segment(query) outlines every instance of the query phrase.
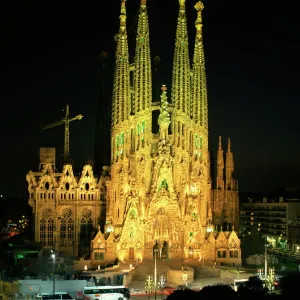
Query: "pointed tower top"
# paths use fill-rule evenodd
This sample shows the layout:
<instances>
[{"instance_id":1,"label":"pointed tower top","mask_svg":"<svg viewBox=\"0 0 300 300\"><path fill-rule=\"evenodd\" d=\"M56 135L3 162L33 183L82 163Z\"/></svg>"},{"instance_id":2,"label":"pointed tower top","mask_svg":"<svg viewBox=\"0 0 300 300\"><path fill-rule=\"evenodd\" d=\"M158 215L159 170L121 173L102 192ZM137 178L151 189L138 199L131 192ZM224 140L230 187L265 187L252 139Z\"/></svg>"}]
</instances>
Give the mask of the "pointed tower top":
<instances>
[{"instance_id":1,"label":"pointed tower top","mask_svg":"<svg viewBox=\"0 0 300 300\"><path fill-rule=\"evenodd\" d=\"M169 124L170 120L170 116L169 111L167 97L167 89L166 85L162 85L161 90L162 90L161 99L161 105L159 119L159 123L163 123L162 122Z\"/></svg>"},{"instance_id":2,"label":"pointed tower top","mask_svg":"<svg viewBox=\"0 0 300 300\"><path fill-rule=\"evenodd\" d=\"M219 150L222 150L222 143L221 136L219 136Z\"/></svg>"},{"instance_id":3,"label":"pointed tower top","mask_svg":"<svg viewBox=\"0 0 300 300\"><path fill-rule=\"evenodd\" d=\"M121 9L120 20L120 24L121 28L125 28L126 26L126 3L125 5L126 0L121 0Z\"/></svg>"},{"instance_id":4,"label":"pointed tower top","mask_svg":"<svg viewBox=\"0 0 300 300\"><path fill-rule=\"evenodd\" d=\"M160 127L160 136L162 140L166 140L168 136L168 127L170 123L170 116L167 98L167 89L166 85L162 85L161 89L162 91L161 98L160 113L158 119L158 123Z\"/></svg>"},{"instance_id":5,"label":"pointed tower top","mask_svg":"<svg viewBox=\"0 0 300 300\"><path fill-rule=\"evenodd\" d=\"M197 11L196 27L197 33L197 37L200 38L202 37L202 11L204 8L204 6L202 2L200 1L198 1L195 6L194 6Z\"/></svg>"},{"instance_id":6,"label":"pointed tower top","mask_svg":"<svg viewBox=\"0 0 300 300\"><path fill-rule=\"evenodd\" d=\"M184 7L185 7L185 1L187 0L179 0L179 4L181 8Z\"/></svg>"},{"instance_id":7,"label":"pointed tower top","mask_svg":"<svg viewBox=\"0 0 300 300\"><path fill-rule=\"evenodd\" d=\"M228 148L227 152L231 152L231 141L229 137L228 139Z\"/></svg>"},{"instance_id":8,"label":"pointed tower top","mask_svg":"<svg viewBox=\"0 0 300 300\"><path fill-rule=\"evenodd\" d=\"M146 5L147 4L147 0L141 0L141 5Z\"/></svg>"}]
</instances>

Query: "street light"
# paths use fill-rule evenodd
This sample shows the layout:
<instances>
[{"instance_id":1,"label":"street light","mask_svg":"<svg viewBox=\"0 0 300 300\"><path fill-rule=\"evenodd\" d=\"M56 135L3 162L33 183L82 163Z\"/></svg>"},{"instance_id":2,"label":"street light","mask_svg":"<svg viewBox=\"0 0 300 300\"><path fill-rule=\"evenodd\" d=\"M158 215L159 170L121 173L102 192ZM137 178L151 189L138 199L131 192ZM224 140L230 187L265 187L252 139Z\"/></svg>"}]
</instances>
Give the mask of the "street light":
<instances>
[{"instance_id":1,"label":"street light","mask_svg":"<svg viewBox=\"0 0 300 300\"><path fill-rule=\"evenodd\" d=\"M264 272L265 273L264 275L266 281L268 274L268 261L267 248L268 244L267 246L267 241L266 239L265 248L265 253L264 258L265 268Z\"/></svg>"},{"instance_id":2,"label":"street light","mask_svg":"<svg viewBox=\"0 0 300 300\"><path fill-rule=\"evenodd\" d=\"M55 298L55 264L56 256L54 251L52 249L51 252L52 264L53 280L53 298Z\"/></svg>"},{"instance_id":3,"label":"street light","mask_svg":"<svg viewBox=\"0 0 300 300\"><path fill-rule=\"evenodd\" d=\"M147 294L148 292L148 299L150 299L151 293L153 289L153 279L151 275L148 275L148 276L145 283L145 290Z\"/></svg>"},{"instance_id":4,"label":"street light","mask_svg":"<svg viewBox=\"0 0 300 300\"><path fill-rule=\"evenodd\" d=\"M155 245L154 254L155 261L154 272L154 288L155 300L156 300L156 296L157 282L157 270L156 255L157 251L158 253L158 249Z\"/></svg>"}]
</instances>

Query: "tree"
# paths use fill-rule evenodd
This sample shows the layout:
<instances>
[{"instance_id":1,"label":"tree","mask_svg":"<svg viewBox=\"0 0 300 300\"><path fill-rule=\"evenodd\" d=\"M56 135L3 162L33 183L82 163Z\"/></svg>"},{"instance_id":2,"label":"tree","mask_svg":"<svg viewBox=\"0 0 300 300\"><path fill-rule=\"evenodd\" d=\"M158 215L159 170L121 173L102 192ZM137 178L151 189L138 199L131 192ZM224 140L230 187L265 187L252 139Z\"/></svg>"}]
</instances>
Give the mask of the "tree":
<instances>
[{"instance_id":1,"label":"tree","mask_svg":"<svg viewBox=\"0 0 300 300\"><path fill-rule=\"evenodd\" d=\"M239 286L238 289L237 294L243 299L260 299L265 297L268 291L268 289L263 286L263 282L256 276L251 276L253 277L249 277L249 280L244 282L243 285Z\"/></svg>"},{"instance_id":2,"label":"tree","mask_svg":"<svg viewBox=\"0 0 300 300\"><path fill-rule=\"evenodd\" d=\"M265 246L266 240L265 242L265 238L262 237L261 234L256 231L254 231L247 235L243 238L241 245L242 258L243 260L250 256L251 255L264 253Z\"/></svg>"},{"instance_id":3,"label":"tree","mask_svg":"<svg viewBox=\"0 0 300 300\"><path fill-rule=\"evenodd\" d=\"M238 295L237 294L229 285L221 284L214 284L216 285L206 286L200 290L198 299L229 299L233 300L237 299Z\"/></svg>"},{"instance_id":4,"label":"tree","mask_svg":"<svg viewBox=\"0 0 300 300\"><path fill-rule=\"evenodd\" d=\"M296 272L290 272L285 275L280 279L280 283L281 295L282 295L284 299L291 299L296 295L299 293L300 279L300 272L298 271Z\"/></svg>"},{"instance_id":5,"label":"tree","mask_svg":"<svg viewBox=\"0 0 300 300\"><path fill-rule=\"evenodd\" d=\"M198 300L199 298L199 292L194 291L189 289L185 289L183 290L176 290L165 299L170 300L185 299L192 300Z\"/></svg>"}]
</instances>

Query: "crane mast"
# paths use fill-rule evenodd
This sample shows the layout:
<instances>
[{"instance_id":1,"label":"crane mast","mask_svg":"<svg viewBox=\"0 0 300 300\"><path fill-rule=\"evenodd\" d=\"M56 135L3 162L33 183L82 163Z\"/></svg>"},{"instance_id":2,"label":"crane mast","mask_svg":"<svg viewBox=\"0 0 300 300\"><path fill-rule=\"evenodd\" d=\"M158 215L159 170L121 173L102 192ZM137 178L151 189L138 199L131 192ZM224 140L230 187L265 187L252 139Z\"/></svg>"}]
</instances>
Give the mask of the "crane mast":
<instances>
[{"instance_id":1,"label":"crane mast","mask_svg":"<svg viewBox=\"0 0 300 300\"><path fill-rule=\"evenodd\" d=\"M41 128L43 129L43 130L51 128L56 127L63 124L65 125L64 147L64 159L65 161L69 158L70 154L70 129L69 131L70 122L77 120L81 120L83 117L84 116L80 114L72 118L69 117L69 105L66 106L66 110L65 116L62 120L49 124Z\"/></svg>"}]
</instances>

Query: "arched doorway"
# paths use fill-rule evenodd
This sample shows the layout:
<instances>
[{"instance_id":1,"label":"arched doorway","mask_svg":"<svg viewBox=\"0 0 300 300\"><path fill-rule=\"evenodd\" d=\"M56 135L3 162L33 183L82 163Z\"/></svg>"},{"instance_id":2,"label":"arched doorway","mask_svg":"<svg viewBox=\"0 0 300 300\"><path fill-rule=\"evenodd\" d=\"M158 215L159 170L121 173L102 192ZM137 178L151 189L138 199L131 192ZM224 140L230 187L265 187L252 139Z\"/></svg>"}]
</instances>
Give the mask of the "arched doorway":
<instances>
[{"instance_id":1,"label":"arched doorway","mask_svg":"<svg viewBox=\"0 0 300 300\"><path fill-rule=\"evenodd\" d=\"M194 259L194 251L193 247L189 247L188 252L188 258L190 259Z\"/></svg>"},{"instance_id":2,"label":"arched doorway","mask_svg":"<svg viewBox=\"0 0 300 300\"><path fill-rule=\"evenodd\" d=\"M168 259L169 257L169 246L167 241L164 241L162 246L161 253L161 258L164 259Z\"/></svg>"}]
</instances>

